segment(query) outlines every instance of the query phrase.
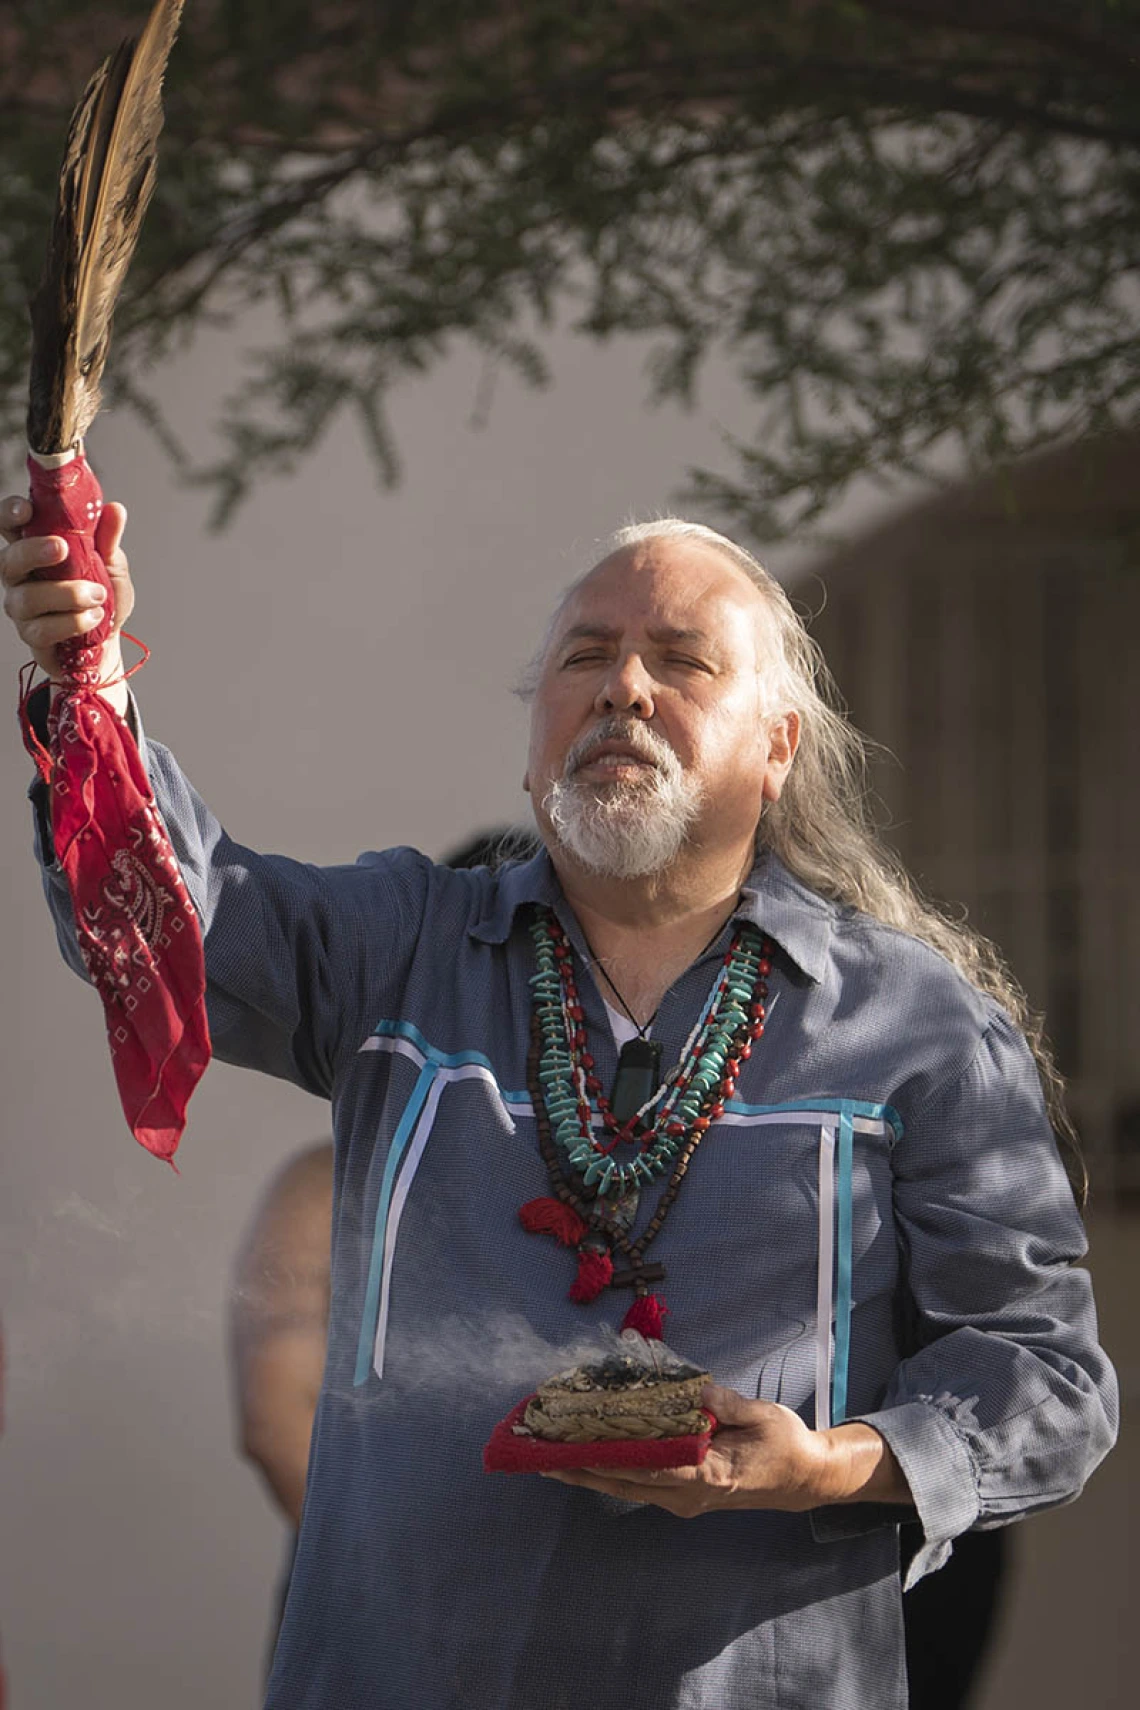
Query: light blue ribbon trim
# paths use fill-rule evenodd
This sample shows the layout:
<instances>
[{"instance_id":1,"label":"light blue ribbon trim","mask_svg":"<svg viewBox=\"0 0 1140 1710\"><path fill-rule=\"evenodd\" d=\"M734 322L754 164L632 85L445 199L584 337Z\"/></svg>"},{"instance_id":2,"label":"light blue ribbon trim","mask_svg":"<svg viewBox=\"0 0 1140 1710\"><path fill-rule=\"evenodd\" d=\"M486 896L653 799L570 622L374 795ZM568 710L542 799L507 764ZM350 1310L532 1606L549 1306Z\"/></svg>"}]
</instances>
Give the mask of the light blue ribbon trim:
<instances>
[{"instance_id":1,"label":"light blue ribbon trim","mask_svg":"<svg viewBox=\"0 0 1140 1710\"><path fill-rule=\"evenodd\" d=\"M486 1068L494 1080L494 1072L491 1062L484 1054L474 1051L448 1054L431 1045L414 1024L403 1020L381 1020L374 1026L372 1037L405 1038L429 1061L443 1068L474 1066ZM514 1090L498 1088L500 1097L505 1105L530 1105L531 1099L528 1089Z\"/></svg>"},{"instance_id":2,"label":"light blue ribbon trim","mask_svg":"<svg viewBox=\"0 0 1140 1710\"><path fill-rule=\"evenodd\" d=\"M373 1029L373 1036L407 1038L432 1063L440 1067L451 1068L467 1066L482 1066L493 1073L491 1062L484 1054L475 1051L446 1054L430 1044L415 1025L405 1020L380 1020Z\"/></svg>"},{"instance_id":3,"label":"light blue ribbon trim","mask_svg":"<svg viewBox=\"0 0 1140 1710\"><path fill-rule=\"evenodd\" d=\"M799 1111L816 1111L854 1118L859 1117L886 1122L891 1128L897 1141L903 1137L904 1128L901 1117L892 1105L864 1101L828 1098L817 1098L782 1102L777 1104L748 1104L735 1099L725 1100L725 1111L738 1115L765 1115Z\"/></svg>"},{"instance_id":4,"label":"light blue ribbon trim","mask_svg":"<svg viewBox=\"0 0 1140 1710\"><path fill-rule=\"evenodd\" d=\"M901 1117L892 1105L867 1101L827 1098L809 1098L772 1104L751 1104L735 1099L725 1100L725 1110L735 1115L768 1115L788 1111L818 1111L887 1122L897 1140L901 1139L904 1131ZM486 1068L495 1077L490 1059L481 1052L471 1051L448 1054L433 1046L412 1022L383 1019L376 1023L372 1036L407 1039L431 1063L443 1068L478 1066ZM511 1090L499 1088L499 1096L506 1105L531 1103L529 1090Z\"/></svg>"},{"instance_id":5,"label":"light blue ribbon trim","mask_svg":"<svg viewBox=\"0 0 1140 1710\"><path fill-rule=\"evenodd\" d=\"M382 1275L384 1242L392 1193L400 1162L411 1138L438 1070L438 1063L430 1058L423 1065L391 1142L382 1179L376 1211L373 1242L358 1347L354 1384L357 1388L366 1381L371 1367L372 1346L378 1317Z\"/></svg>"},{"instance_id":6,"label":"light blue ribbon trim","mask_svg":"<svg viewBox=\"0 0 1140 1710\"><path fill-rule=\"evenodd\" d=\"M858 1107L853 1104L843 1107L841 1102L837 1141L837 1209L835 1332L831 1408L831 1423L840 1424L846 1416L852 1304L852 1193L854 1118Z\"/></svg>"}]
</instances>

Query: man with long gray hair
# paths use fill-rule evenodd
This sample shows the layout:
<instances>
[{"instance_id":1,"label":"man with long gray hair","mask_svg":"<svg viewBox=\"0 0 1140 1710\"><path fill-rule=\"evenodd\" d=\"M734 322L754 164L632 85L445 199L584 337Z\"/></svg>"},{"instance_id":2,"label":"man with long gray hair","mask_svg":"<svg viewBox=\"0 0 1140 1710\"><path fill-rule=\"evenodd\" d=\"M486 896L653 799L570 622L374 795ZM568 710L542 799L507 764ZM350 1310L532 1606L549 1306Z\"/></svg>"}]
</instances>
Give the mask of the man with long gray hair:
<instances>
[{"instance_id":1,"label":"man with long gray hair","mask_svg":"<svg viewBox=\"0 0 1140 1710\"><path fill-rule=\"evenodd\" d=\"M218 1056L291 1079L333 1101L336 1153L329 1347L293 1577L267 1699L274 1710L900 1710L905 1701L897 1538L902 1518L922 1528L911 1582L945 1562L957 1536L1072 1499L1114 1439L1116 1387L1096 1335L1080 1218L1061 1154L1072 1140L1048 1052L993 948L926 905L875 836L865 811L859 739L832 707L820 661L780 588L742 548L703 527L673 520L622 530L560 604L524 687L532 705L527 783L543 847L532 859L457 873L403 848L324 871L251 851L226 835L163 747L144 742L145 763L205 933L211 1028ZM666 1316L669 1343L713 1376L701 1399L719 1426L697 1465L489 1478L480 1467L483 1443L517 1397L620 1324L653 1340ZM7 502L6 609L48 674L55 644L91 629L100 603L86 583L35 579L66 552L62 542L18 538L28 507ZM121 622L132 606L118 510L101 525ZM64 945L72 943L69 905L41 822L46 885ZM102 659L107 699L127 710L116 638Z\"/></svg>"}]
</instances>

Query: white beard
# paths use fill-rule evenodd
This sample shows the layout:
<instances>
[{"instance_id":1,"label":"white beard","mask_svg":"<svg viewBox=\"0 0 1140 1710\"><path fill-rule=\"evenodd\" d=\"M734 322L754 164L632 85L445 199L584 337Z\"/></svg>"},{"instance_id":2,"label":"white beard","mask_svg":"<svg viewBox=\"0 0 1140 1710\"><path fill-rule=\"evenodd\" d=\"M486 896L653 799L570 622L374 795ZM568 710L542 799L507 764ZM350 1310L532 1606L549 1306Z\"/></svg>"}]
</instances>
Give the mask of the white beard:
<instances>
[{"instance_id":1,"label":"white beard","mask_svg":"<svg viewBox=\"0 0 1140 1710\"><path fill-rule=\"evenodd\" d=\"M569 854L591 873L610 879L635 879L661 873L676 860L698 815L704 795L698 783L686 776L678 758L665 741L645 725L613 715L602 722L568 754L562 778L551 786L543 803L556 836ZM602 783L577 781L575 774L602 744L613 739L628 744L639 757L652 762L652 769L635 778Z\"/></svg>"}]
</instances>

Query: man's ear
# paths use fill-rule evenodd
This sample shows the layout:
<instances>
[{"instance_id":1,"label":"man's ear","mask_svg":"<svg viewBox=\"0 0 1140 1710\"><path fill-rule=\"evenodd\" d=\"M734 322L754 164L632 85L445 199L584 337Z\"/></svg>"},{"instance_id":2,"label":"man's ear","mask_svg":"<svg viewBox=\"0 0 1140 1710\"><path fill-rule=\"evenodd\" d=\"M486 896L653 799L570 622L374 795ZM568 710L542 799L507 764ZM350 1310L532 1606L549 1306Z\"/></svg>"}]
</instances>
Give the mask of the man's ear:
<instances>
[{"instance_id":1,"label":"man's ear","mask_svg":"<svg viewBox=\"0 0 1140 1710\"><path fill-rule=\"evenodd\" d=\"M522 782L522 788L525 793L531 793L531 788L529 774L529 770L524 772L524 776Z\"/></svg>"},{"instance_id":2,"label":"man's ear","mask_svg":"<svg viewBox=\"0 0 1140 1710\"><path fill-rule=\"evenodd\" d=\"M767 727L768 759L762 789L762 799L773 802L778 800L793 762L798 745L800 732L800 721L798 713L790 711L772 717Z\"/></svg>"}]
</instances>

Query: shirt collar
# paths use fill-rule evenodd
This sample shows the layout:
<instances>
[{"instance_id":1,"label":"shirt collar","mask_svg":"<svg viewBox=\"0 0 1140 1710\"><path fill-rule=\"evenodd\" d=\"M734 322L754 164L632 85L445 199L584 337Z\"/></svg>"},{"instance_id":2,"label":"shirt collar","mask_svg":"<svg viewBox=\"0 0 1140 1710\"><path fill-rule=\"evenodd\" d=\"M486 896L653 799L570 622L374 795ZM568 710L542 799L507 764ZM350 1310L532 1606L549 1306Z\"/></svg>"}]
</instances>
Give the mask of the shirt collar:
<instances>
[{"instance_id":1,"label":"shirt collar","mask_svg":"<svg viewBox=\"0 0 1140 1710\"><path fill-rule=\"evenodd\" d=\"M762 851L743 889L735 918L749 921L775 941L805 975L818 984L824 979L829 959L836 905L808 887L792 874L773 853Z\"/></svg>"},{"instance_id":2,"label":"shirt collar","mask_svg":"<svg viewBox=\"0 0 1140 1710\"><path fill-rule=\"evenodd\" d=\"M770 936L806 976L818 984L826 973L836 906L800 882L771 852L762 852L742 889L741 900L734 918L749 921ZM509 864L500 871L482 912L469 929L471 935L487 943L505 943L520 908L534 903L553 907L563 900L560 885L545 847L525 862Z\"/></svg>"}]
</instances>

